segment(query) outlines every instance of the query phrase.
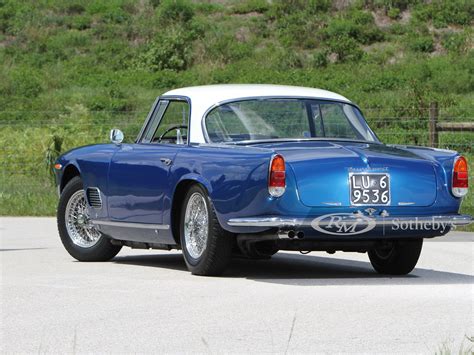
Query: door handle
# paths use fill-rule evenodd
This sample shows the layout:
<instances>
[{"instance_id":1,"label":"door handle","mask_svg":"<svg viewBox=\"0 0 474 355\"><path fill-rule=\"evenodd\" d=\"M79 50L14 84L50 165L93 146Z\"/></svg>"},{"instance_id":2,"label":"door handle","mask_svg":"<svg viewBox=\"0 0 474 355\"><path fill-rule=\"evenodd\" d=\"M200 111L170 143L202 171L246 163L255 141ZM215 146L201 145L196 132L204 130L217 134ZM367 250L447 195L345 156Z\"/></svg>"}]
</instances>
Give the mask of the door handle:
<instances>
[{"instance_id":1,"label":"door handle","mask_svg":"<svg viewBox=\"0 0 474 355\"><path fill-rule=\"evenodd\" d=\"M160 161L163 163L168 166L171 165L172 161L171 159L165 158L160 158Z\"/></svg>"}]
</instances>

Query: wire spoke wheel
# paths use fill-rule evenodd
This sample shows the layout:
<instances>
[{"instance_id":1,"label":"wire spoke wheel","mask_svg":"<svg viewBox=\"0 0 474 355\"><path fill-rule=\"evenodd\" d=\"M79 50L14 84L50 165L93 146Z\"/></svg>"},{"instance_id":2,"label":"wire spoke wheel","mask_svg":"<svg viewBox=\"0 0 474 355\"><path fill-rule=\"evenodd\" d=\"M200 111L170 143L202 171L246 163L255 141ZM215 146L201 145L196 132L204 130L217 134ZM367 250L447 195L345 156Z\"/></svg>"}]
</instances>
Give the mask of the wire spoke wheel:
<instances>
[{"instance_id":1,"label":"wire spoke wheel","mask_svg":"<svg viewBox=\"0 0 474 355\"><path fill-rule=\"evenodd\" d=\"M84 248L89 248L95 245L99 241L101 234L93 224L91 223L85 197L84 190L77 190L70 198L66 206L65 216L66 228L70 238L75 245Z\"/></svg>"},{"instance_id":2,"label":"wire spoke wheel","mask_svg":"<svg viewBox=\"0 0 474 355\"><path fill-rule=\"evenodd\" d=\"M195 259L200 258L206 248L209 231L208 210L204 196L197 192L194 192L191 196L186 207L184 222L184 235L186 243L186 249L190 256Z\"/></svg>"}]
</instances>

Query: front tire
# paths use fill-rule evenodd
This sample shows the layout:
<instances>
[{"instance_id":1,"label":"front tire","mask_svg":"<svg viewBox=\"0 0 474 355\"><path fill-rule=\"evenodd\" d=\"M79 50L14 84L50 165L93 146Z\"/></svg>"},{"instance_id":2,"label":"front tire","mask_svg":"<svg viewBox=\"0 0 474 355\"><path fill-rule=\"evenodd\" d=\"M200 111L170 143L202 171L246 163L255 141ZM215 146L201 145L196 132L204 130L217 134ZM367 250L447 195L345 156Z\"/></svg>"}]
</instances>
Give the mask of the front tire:
<instances>
[{"instance_id":1,"label":"front tire","mask_svg":"<svg viewBox=\"0 0 474 355\"><path fill-rule=\"evenodd\" d=\"M60 197L57 214L57 221L59 234L63 245L70 255L79 261L106 261L111 259L120 252L121 246L112 245L109 239L100 233L90 222L82 180L78 177L73 177L65 187Z\"/></svg>"},{"instance_id":2,"label":"front tire","mask_svg":"<svg viewBox=\"0 0 474 355\"><path fill-rule=\"evenodd\" d=\"M233 235L222 228L219 223L213 206L205 189L199 185L193 185L189 190L186 195L181 213L180 226L180 238L184 259L188 269L195 275L212 276L220 275L225 269L231 259L232 252L234 241Z\"/></svg>"},{"instance_id":3,"label":"front tire","mask_svg":"<svg viewBox=\"0 0 474 355\"><path fill-rule=\"evenodd\" d=\"M415 239L417 240L397 241L393 242L390 246L384 246L375 248L369 251L368 253L370 261L373 267L378 273L392 275L405 275L411 272L415 268L421 252L423 243L423 239Z\"/></svg>"}]
</instances>

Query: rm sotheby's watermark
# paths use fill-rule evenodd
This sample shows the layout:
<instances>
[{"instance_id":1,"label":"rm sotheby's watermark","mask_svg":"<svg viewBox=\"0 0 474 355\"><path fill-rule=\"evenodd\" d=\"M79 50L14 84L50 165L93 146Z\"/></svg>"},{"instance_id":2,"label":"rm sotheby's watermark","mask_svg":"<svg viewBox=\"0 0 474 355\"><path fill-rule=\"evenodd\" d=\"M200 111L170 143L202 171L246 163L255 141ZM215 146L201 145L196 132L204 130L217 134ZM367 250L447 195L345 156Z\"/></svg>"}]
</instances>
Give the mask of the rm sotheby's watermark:
<instances>
[{"instance_id":1,"label":"rm sotheby's watermark","mask_svg":"<svg viewBox=\"0 0 474 355\"><path fill-rule=\"evenodd\" d=\"M450 219L439 217L375 217L351 213L335 213L323 215L312 220L311 225L314 229L324 234L337 235L355 235L367 233L378 227L384 234L397 234L401 232L420 231L443 234L456 229L456 224Z\"/></svg>"}]
</instances>

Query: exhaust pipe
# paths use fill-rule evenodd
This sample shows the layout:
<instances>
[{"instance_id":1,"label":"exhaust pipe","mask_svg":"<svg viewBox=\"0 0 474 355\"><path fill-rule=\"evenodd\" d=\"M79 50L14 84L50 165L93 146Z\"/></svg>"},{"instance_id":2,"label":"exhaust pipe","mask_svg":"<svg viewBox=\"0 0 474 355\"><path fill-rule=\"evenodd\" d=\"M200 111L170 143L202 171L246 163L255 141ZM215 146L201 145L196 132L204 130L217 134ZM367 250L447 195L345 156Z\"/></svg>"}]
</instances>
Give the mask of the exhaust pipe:
<instances>
[{"instance_id":1,"label":"exhaust pipe","mask_svg":"<svg viewBox=\"0 0 474 355\"><path fill-rule=\"evenodd\" d=\"M288 237L292 239L295 237L295 232L292 230L291 229L288 233Z\"/></svg>"},{"instance_id":2,"label":"exhaust pipe","mask_svg":"<svg viewBox=\"0 0 474 355\"><path fill-rule=\"evenodd\" d=\"M301 239L304 238L304 232L302 231L298 231L297 234L297 238Z\"/></svg>"}]
</instances>

